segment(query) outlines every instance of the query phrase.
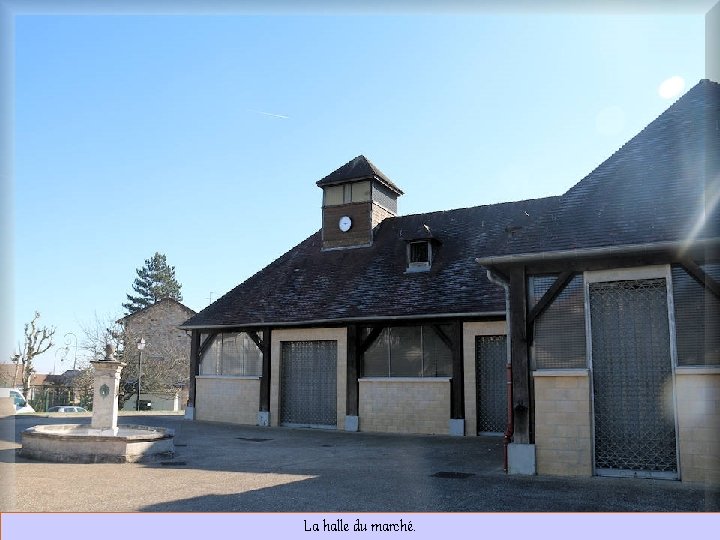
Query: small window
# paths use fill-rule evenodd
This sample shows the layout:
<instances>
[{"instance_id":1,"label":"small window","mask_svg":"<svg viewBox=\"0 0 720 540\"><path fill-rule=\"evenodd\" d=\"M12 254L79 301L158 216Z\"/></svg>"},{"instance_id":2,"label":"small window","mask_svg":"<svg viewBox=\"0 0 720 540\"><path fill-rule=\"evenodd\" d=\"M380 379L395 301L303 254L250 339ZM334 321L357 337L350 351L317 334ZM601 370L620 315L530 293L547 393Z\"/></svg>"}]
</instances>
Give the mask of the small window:
<instances>
[{"instance_id":1,"label":"small window","mask_svg":"<svg viewBox=\"0 0 720 540\"><path fill-rule=\"evenodd\" d=\"M343 186L330 186L325 188L324 192L325 198L324 202L325 206L330 206L343 204L343 197L344 195Z\"/></svg>"},{"instance_id":2,"label":"small window","mask_svg":"<svg viewBox=\"0 0 720 540\"><path fill-rule=\"evenodd\" d=\"M418 241L408 243L408 272L429 270L432 260L432 248L429 241Z\"/></svg>"},{"instance_id":3,"label":"small window","mask_svg":"<svg viewBox=\"0 0 720 540\"><path fill-rule=\"evenodd\" d=\"M352 189L352 202L366 202L371 200L371 184L368 180L363 182L358 182L351 185Z\"/></svg>"},{"instance_id":4,"label":"small window","mask_svg":"<svg viewBox=\"0 0 720 540\"><path fill-rule=\"evenodd\" d=\"M360 202L366 202L371 200L371 183L367 181L324 187L324 206L335 206L345 204Z\"/></svg>"}]
</instances>

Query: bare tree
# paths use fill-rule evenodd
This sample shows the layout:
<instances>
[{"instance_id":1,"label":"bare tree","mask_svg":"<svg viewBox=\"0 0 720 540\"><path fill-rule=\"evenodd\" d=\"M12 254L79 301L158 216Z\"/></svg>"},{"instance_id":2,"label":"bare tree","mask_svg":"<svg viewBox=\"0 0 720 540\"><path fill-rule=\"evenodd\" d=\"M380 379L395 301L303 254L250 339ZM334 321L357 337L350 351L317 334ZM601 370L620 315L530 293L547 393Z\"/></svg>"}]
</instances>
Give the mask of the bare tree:
<instances>
[{"instance_id":1,"label":"bare tree","mask_svg":"<svg viewBox=\"0 0 720 540\"><path fill-rule=\"evenodd\" d=\"M40 313L36 311L33 318L30 322L25 324L24 331L24 343L18 346L18 350L12 357L12 362L23 367L21 373L23 394L27 400L29 394L30 380L35 370L33 366L33 359L37 356L45 352L53 346L53 338L55 331L54 327L39 326L38 321L40 317Z\"/></svg>"},{"instance_id":2,"label":"bare tree","mask_svg":"<svg viewBox=\"0 0 720 540\"><path fill-rule=\"evenodd\" d=\"M110 344L114 346L116 359L123 362L125 337L122 325L118 322L119 316L114 316L110 315L100 316L95 312L94 320L88 323L81 323L82 339L80 343L80 348L88 354L90 360L104 360L106 352L106 345Z\"/></svg>"},{"instance_id":3,"label":"bare tree","mask_svg":"<svg viewBox=\"0 0 720 540\"><path fill-rule=\"evenodd\" d=\"M83 336L80 347L87 352L91 360L102 360L105 355L105 347L108 343L114 345L116 352L116 359L127 364L121 372L119 388L118 404L121 409L127 401L136 395L139 379L142 393L155 393L172 395L189 381L188 352L183 344L160 336L146 336L147 348L144 352L141 366L137 345L140 335L134 335L126 330L117 317L109 316L101 317L95 314L95 319L90 323L81 325ZM86 384L85 377L92 376L92 369L81 380Z\"/></svg>"}]
</instances>

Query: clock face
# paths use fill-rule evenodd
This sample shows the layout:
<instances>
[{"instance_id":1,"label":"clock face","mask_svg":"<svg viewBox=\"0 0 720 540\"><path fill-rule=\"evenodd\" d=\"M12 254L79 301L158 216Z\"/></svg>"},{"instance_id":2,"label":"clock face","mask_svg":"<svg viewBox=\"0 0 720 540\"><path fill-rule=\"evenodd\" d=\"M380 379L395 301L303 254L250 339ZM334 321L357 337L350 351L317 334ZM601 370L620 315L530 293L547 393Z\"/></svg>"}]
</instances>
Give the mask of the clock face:
<instances>
[{"instance_id":1,"label":"clock face","mask_svg":"<svg viewBox=\"0 0 720 540\"><path fill-rule=\"evenodd\" d=\"M344 217L341 217L338 223L339 229L343 232L347 232L351 227L352 226L352 222L351 218L347 216L342 216Z\"/></svg>"}]
</instances>

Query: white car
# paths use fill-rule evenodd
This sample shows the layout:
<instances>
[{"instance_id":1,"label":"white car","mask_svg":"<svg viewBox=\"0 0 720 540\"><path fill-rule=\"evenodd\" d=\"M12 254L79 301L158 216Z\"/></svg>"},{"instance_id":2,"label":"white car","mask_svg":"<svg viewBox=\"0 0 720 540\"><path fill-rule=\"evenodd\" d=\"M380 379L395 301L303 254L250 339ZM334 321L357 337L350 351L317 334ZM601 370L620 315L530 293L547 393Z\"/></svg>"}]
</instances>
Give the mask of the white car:
<instances>
[{"instance_id":1,"label":"white car","mask_svg":"<svg viewBox=\"0 0 720 540\"><path fill-rule=\"evenodd\" d=\"M70 413L84 413L89 412L85 408L78 406L54 406L49 408L47 412Z\"/></svg>"},{"instance_id":2,"label":"white car","mask_svg":"<svg viewBox=\"0 0 720 540\"><path fill-rule=\"evenodd\" d=\"M35 411L32 406L30 406L21 393L21 392L16 389L12 388L0 388L0 398L12 398L15 409L15 414L24 413L34 413Z\"/></svg>"}]
</instances>

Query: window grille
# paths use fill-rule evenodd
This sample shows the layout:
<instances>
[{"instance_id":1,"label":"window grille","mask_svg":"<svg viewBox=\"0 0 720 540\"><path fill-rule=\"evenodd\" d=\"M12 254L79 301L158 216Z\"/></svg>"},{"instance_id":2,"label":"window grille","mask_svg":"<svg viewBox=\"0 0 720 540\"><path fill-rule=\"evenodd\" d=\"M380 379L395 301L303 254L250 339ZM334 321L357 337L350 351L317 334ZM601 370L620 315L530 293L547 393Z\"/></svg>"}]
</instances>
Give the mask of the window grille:
<instances>
[{"instance_id":1,"label":"window grille","mask_svg":"<svg viewBox=\"0 0 720 540\"><path fill-rule=\"evenodd\" d=\"M260 376L262 371L262 353L253 340L245 332L237 333L219 333L205 352L201 360L200 375L250 376Z\"/></svg>"},{"instance_id":2,"label":"window grille","mask_svg":"<svg viewBox=\"0 0 720 540\"><path fill-rule=\"evenodd\" d=\"M363 373L365 377L452 377L452 352L436 331L430 324L421 326L414 326L385 328L365 353L363 359ZM451 335L452 325L439 325L445 335ZM369 335L369 329L364 335Z\"/></svg>"},{"instance_id":3,"label":"window grille","mask_svg":"<svg viewBox=\"0 0 720 540\"><path fill-rule=\"evenodd\" d=\"M589 289L591 314L595 445L595 466L597 474L615 474L649 476L660 474L675 478L677 469L675 424L672 415L664 411L667 398L665 391L671 375L669 327L667 312L667 296L665 279L650 279L591 283Z\"/></svg>"},{"instance_id":4,"label":"window grille","mask_svg":"<svg viewBox=\"0 0 720 540\"><path fill-rule=\"evenodd\" d=\"M280 422L285 425L336 427L337 419L337 341L303 341L301 342L282 342L280 369Z\"/></svg>"},{"instance_id":5,"label":"window grille","mask_svg":"<svg viewBox=\"0 0 720 540\"><path fill-rule=\"evenodd\" d=\"M408 260L407 271L409 272L426 271L430 268L432 260L432 244L428 241L424 240L422 241L416 241L408 243L407 248L407 262Z\"/></svg>"},{"instance_id":6,"label":"window grille","mask_svg":"<svg viewBox=\"0 0 720 540\"><path fill-rule=\"evenodd\" d=\"M388 336L388 329L384 328L380 334L369 348L365 352L363 358L363 368L364 376L369 377L385 377L389 376L389 359ZM365 338L369 333L369 328L364 336Z\"/></svg>"},{"instance_id":7,"label":"window grille","mask_svg":"<svg viewBox=\"0 0 720 540\"><path fill-rule=\"evenodd\" d=\"M691 276L680 266L672 267L673 295L676 332L677 356L678 366L684 366L720 365L720 300L711 292L707 290ZM704 265L703 270L716 281L720 281L720 264Z\"/></svg>"},{"instance_id":8,"label":"window grille","mask_svg":"<svg viewBox=\"0 0 720 540\"><path fill-rule=\"evenodd\" d=\"M534 322L534 338L532 352L533 369L556 369L583 368L587 367L583 279L582 275L578 274L572 278L565 288ZM531 305L535 305L556 279L556 276L532 276L528 290L533 292Z\"/></svg>"},{"instance_id":9,"label":"window grille","mask_svg":"<svg viewBox=\"0 0 720 540\"><path fill-rule=\"evenodd\" d=\"M422 332L420 327L400 327L398 328L393 328L390 334L390 377L396 376L422 377Z\"/></svg>"},{"instance_id":10,"label":"window grille","mask_svg":"<svg viewBox=\"0 0 720 540\"><path fill-rule=\"evenodd\" d=\"M505 430L507 419L507 338L503 335L495 336L477 336L475 344L476 366L477 423L478 433L501 433Z\"/></svg>"},{"instance_id":11,"label":"window grille","mask_svg":"<svg viewBox=\"0 0 720 540\"><path fill-rule=\"evenodd\" d=\"M414 242L410 243L410 263L429 263L429 244L425 240L420 242Z\"/></svg>"}]
</instances>

